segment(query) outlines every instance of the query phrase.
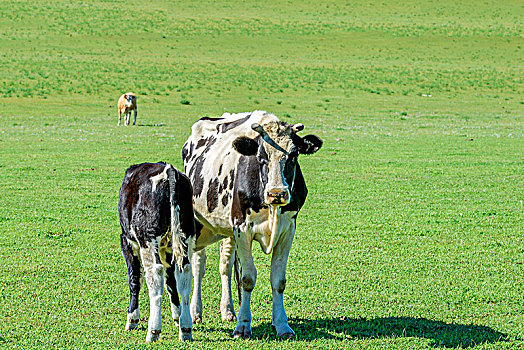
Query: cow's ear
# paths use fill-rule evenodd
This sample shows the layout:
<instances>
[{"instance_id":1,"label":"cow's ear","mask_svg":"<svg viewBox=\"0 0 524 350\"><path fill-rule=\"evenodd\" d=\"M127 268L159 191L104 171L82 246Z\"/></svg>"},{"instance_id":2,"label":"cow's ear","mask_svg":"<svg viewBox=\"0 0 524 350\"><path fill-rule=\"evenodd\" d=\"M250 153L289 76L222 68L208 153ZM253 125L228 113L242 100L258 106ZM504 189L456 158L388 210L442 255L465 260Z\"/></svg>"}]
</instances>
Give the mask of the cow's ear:
<instances>
[{"instance_id":1,"label":"cow's ear","mask_svg":"<svg viewBox=\"0 0 524 350\"><path fill-rule=\"evenodd\" d=\"M259 146L257 142L253 139L244 136L240 137L239 137L234 140L232 145L234 149L243 155L248 156L256 155Z\"/></svg>"},{"instance_id":2,"label":"cow's ear","mask_svg":"<svg viewBox=\"0 0 524 350\"><path fill-rule=\"evenodd\" d=\"M323 141L318 137L314 135L306 135L306 136L302 138L302 143L299 148L299 153L304 154L312 154L316 152L322 147L323 143Z\"/></svg>"}]
</instances>

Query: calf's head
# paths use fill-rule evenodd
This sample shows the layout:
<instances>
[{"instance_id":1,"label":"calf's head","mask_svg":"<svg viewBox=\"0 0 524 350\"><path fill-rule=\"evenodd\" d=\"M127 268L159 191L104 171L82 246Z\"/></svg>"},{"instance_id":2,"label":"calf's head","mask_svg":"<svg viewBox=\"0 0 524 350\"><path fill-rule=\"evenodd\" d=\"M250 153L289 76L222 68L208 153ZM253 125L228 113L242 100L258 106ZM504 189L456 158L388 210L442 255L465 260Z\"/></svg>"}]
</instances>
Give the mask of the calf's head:
<instances>
[{"instance_id":1,"label":"calf's head","mask_svg":"<svg viewBox=\"0 0 524 350\"><path fill-rule=\"evenodd\" d=\"M124 94L125 102L125 106L127 107L131 107L133 104L133 102L136 98L136 96L128 94Z\"/></svg>"},{"instance_id":2,"label":"calf's head","mask_svg":"<svg viewBox=\"0 0 524 350\"><path fill-rule=\"evenodd\" d=\"M244 136L239 137L233 141L233 148L244 156L256 156L258 162L260 166L260 176L264 187L264 204L282 206L287 205L291 200L291 195L294 183L298 158L298 154L313 154L321 148L322 144L322 140L318 137L314 135L308 135L301 137L296 133L304 129L304 125L299 123L292 125L278 121L272 121L261 125L256 123L251 125L251 128L260 134L254 139Z\"/></svg>"}]
</instances>

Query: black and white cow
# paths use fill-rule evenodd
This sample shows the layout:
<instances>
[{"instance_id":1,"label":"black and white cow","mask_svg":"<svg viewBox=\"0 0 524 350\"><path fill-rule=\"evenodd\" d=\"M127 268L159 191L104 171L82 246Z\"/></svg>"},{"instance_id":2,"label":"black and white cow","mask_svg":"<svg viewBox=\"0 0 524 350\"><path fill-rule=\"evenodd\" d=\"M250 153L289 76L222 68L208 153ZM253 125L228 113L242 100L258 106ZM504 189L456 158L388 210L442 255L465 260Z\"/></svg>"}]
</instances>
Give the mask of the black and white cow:
<instances>
[{"instance_id":1,"label":"black and white cow","mask_svg":"<svg viewBox=\"0 0 524 350\"><path fill-rule=\"evenodd\" d=\"M235 315L231 293L231 268L236 248L242 267L242 300L233 337L251 337L251 324L250 297L255 286L257 274L252 255L252 243L256 240L267 255L272 253L271 266L271 283L273 300L272 313L272 323L280 337L287 338L294 337L295 333L289 326L283 303L283 294L286 284L286 265L294 236L297 215L306 198L307 190L298 161L298 154L313 154L322 147L322 140L313 134L301 137L296 134L305 127L301 124L291 125L281 121L275 116L262 111L255 111L251 113L226 114L219 118L202 118L193 125L191 135L184 145L182 154L186 173L192 182L195 214L201 226L192 261L195 285L191 303L191 310L194 321L199 321L202 315L200 288L205 270L205 246L227 237L221 245L220 271L222 282L221 312L223 320L233 320Z\"/></svg>"},{"instance_id":2,"label":"black and white cow","mask_svg":"<svg viewBox=\"0 0 524 350\"><path fill-rule=\"evenodd\" d=\"M195 243L195 226L192 201L192 189L189 179L170 164L162 163L146 163L132 166L126 171L120 191L118 209L122 229L121 240L122 253L127 265L130 294L130 304L127 315L126 330L137 329L140 316L138 301L141 284L141 262L145 270L145 275L150 301L150 314L146 342L159 340L161 329L161 303L164 287L164 275L166 288L170 297L172 316L174 320L179 322L179 339L184 340L192 340L192 321L189 308L192 278L190 259Z\"/></svg>"}]
</instances>

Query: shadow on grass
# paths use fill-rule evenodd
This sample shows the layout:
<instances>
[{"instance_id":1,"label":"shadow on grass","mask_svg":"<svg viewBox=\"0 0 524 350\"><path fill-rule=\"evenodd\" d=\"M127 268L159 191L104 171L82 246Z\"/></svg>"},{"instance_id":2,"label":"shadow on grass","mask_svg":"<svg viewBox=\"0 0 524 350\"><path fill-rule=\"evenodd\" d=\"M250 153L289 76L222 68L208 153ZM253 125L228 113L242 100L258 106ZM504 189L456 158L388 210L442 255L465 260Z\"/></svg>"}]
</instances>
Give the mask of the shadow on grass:
<instances>
[{"instance_id":1,"label":"shadow on grass","mask_svg":"<svg viewBox=\"0 0 524 350\"><path fill-rule=\"evenodd\" d=\"M150 124L152 123L146 124L137 123L136 126L139 127L164 127L165 125L164 123Z\"/></svg>"},{"instance_id":2,"label":"shadow on grass","mask_svg":"<svg viewBox=\"0 0 524 350\"><path fill-rule=\"evenodd\" d=\"M443 322L421 318L399 317L387 317L389 318L363 319L320 319L314 320L295 318L289 319L289 323L298 335L298 341L309 341L319 339L337 339L341 340L356 339L376 339L394 337L412 337L430 339L432 347L468 348L483 343L494 343L507 341L507 335L485 326L473 325L448 324ZM258 339L267 338L268 334L275 334L270 324L263 324L253 328L253 338Z\"/></svg>"}]
</instances>

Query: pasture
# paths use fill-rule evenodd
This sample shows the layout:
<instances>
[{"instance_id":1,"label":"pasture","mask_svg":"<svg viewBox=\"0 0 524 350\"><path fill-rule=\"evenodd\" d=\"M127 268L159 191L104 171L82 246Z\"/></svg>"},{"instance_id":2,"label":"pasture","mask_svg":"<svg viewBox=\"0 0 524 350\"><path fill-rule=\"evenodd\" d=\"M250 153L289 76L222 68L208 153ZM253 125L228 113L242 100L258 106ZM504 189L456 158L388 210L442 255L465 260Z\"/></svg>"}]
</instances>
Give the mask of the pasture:
<instances>
[{"instance_id":1,"label":"pasture","mask_svg":"<svg viewBox=\"0 0 524 350\"><path fill-rule=\"evenodd\" d=\"M2 0L0 8L0 347L11 349L81 349L252 348L259 349L290 348L404 349L445 348L501 349L524 348L524 6L522 1L390 1L375 2L201 1L32 1ZM181 149L198 117L265 109L288 122L305 124L304 135L313 132L325 140L318 154L299 158L310 193L299 219L288 267L284 304L298 339L279 342L271 329L270 258L254 247L258 279L252 298L253 339L232 340L233 324L221 323L219 309L218 245L210 246L203 290L204 323L194 328L194 343L181 343L164 294L162 339L158 344L144 344L147 320L137 332L124 331L128 298L126 267L120 252L117 200L122 178L128 166L145 161L167 161L182 170ZM127 90L138 94L137 126L117 127L116 99ZM142 316L147 316L148 294L141 292Z\"/></svg>"}]
</instances>

